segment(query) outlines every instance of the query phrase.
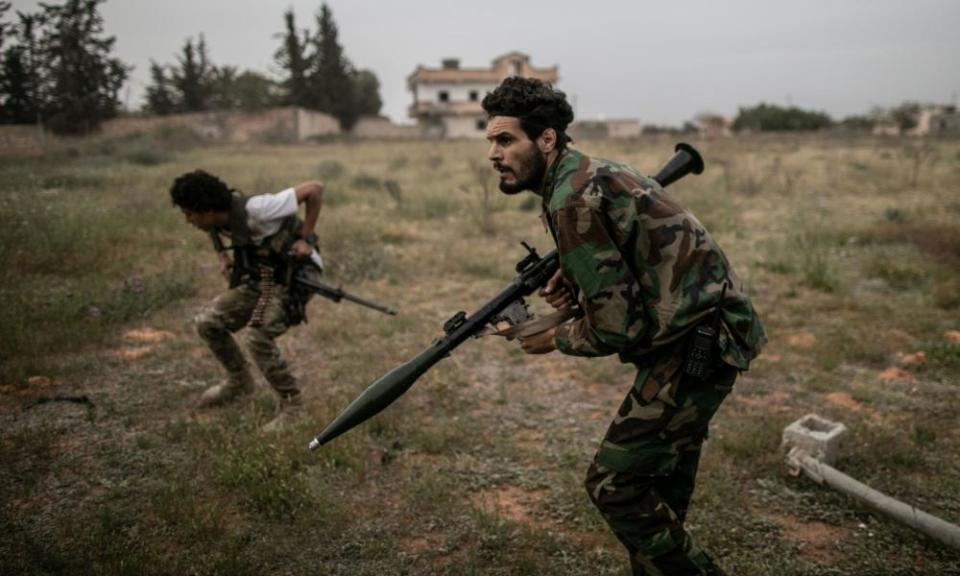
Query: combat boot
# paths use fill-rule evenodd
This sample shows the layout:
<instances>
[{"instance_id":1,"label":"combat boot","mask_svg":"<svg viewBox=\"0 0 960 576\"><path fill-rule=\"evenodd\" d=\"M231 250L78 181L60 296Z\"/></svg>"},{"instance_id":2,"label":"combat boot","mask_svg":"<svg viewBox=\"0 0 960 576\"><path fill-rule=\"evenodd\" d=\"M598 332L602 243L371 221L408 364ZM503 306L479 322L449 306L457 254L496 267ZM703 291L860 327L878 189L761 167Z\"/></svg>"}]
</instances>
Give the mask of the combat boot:
<instances>
[{"instance_id":1,"label":"combat boot","mask_svg":"<svg viewBox=\"0 0 960 576\"><path fill-rule=\"evenodd\" d=\"M279 398L278 405L277 415L269 422L262 427L263 432L272 433L285 431L291 427L297 422L303 418L305 412L301 395L297 394Z\"/></svg>"},{"instance_id":2,"label":"combat boot","mask_svg":"<svg viewBox=\"0 0 960 576\"><path fill-rule=\"evenodd\" d=\"M254 381L248 372L244 371L236 374L231 374L226 382L210 387L204 391L198 404L198 408L204 409L222 405L232 401L242 396L252 393L255 389Z\"/></svg>"}]
</instances>

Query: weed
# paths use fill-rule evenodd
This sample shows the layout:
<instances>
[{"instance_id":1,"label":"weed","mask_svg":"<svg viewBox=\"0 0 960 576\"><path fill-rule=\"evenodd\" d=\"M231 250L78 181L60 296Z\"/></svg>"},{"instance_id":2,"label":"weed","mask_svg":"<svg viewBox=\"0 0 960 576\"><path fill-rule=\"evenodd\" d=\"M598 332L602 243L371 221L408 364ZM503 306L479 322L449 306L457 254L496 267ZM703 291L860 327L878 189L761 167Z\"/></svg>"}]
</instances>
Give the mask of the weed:
<instances>
[{"instance_id":1,"label":"weed","mask_svg":"<svg viewBox=\"0 0 960 576\"><path fill-rule=\"evenodd\" d=\"M951 375L955 376L960 375L960 344L956 344L942 341L935 341L926 344L924 347L931 369L942 372L947 375Z\"/></svg>"},{"instance_id":2,"label":"weed","mask_svg":"<svg viewBox=\"0 0 960 576\"><path fill-rule=\"evenodd\" d=\"M352 188L360 190L379 190L383 187L383 183L381 179L364 172L361 172L352 178L350 185Z\"/></svg>"},{"instance_id":3,"label":"weed","mask_svg":"<svg viewBox=\"0 0 960 576\"><path fill-rule=\"evenodd\" d=\"M873 257L865 263L864 272L868 277L882 279L892 288L900 290L920 286L926 282L928 275L926 271L917 266L915 262L908 260L896 260L885 255Z\"/></svg>"},{"instance_id":4,"label":"weed","mask_svg":"<svg viewBox=\"0 0 960 576\"><path fill-rule=\"evenodd\" d=\"M898 208L886 208L883 215L886 222L895 223L901 223L907 221L907 216L904 211Z\"/></svg>"},{"instance_id":5,"label":"weed","mask_svg":"<svg viewBox=\"0 0 960 576\"><path fill-rule=\"evenodd\" d=\"M316 176L326 183L327 183L339 180L342 177L346 170L341 162L334 160L325 160L320 162L316 169Z\"/></svg>"},{"instance_id":6,"label":"weed","mask_svg":"<svg viewBox=\"0 0 960 576\"><path fill-rule=\"evenodd\" d=\"M390 172L395 172L401 170L405 168L409 165L409 158L406 154L402 154L395 157L390 161L389 168Z\"/></svg>"},{"instance_id":7,"label":"weed","mask_svg":"<svg viewBox=\"0 0 960 576\"><path fill-rule=\"evenodd\" d=\"M218 451L220 462L217 469L219 480L224 487L238 494L243 504L268 517L279 519L293 517L306 506L308 499L305 481L300 472L300 468L296 461L275 445L246 438L228 440L228 444Z\"/></svg>"}]
</instances>

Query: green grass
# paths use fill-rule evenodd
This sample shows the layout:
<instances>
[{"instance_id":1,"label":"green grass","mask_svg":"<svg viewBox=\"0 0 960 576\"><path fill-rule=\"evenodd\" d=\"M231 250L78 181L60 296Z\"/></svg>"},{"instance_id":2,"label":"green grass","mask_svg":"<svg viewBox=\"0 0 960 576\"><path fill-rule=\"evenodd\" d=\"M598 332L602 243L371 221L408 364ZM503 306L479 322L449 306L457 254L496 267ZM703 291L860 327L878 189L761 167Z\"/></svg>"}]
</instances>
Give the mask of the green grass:
<instances>
[{"instance_id":1,"label":"green grass","mask_svg":"<svg viewBox=\"0 0 960 576\"><path fill-rule=\"evenodd\" d=\"M47 157L0 159L0 300L0 530L0 564L19 574L484 574L626 575L625 555L585 495L582 476L634 374L613 358L527 357L513 344L490 338L467 342L373 420L311 454L306 443L370 382L430 344L456 310L473 311L510 281L524 239L543 252L551 248L534 196L505 197L491 187L482 142L326 142L309 145L207 147L174 130L80 141ZM675 184L668 192L692 209L718 239L748 287L770 335L770 343L714 419L688 521L693 536L732 573L754 576L947 574L960 571L957 554L804 478L787 476L778 447L783 426L811 411L843 422L853 430L836 466L873 486L955 523L960 520L956 384L960 379L960 347L944 334L958 329L960 214L955 196L960 176L948 159L959 157L960 143L938 140L912 188L912 145L894 140L754 136L699 142L708 171ZM308 322L279 341L303 382L308 417L288 433L268 437L257 430L273 415L274 397L262 386L249 400L206 414L192 408L203 388L223 375L195 333L190 318L224 288L206 239L170 205L167 189L174 176L202 166L247 193L273 191L316 178L328 185L318 228L329 283L402 310L393 318L346 303L312 300ZM579 142L587 153L627 161L651 173L671 154L672 140L653 138L626 142ZM86 394L93 406L38 399ZM127 332L134 328L162 333L157 341L138 341ZM896 366L909 377L883 381L881 373ZM925 364L905 365L902 356L924 352Z\"/></svg>"}]
</instances>

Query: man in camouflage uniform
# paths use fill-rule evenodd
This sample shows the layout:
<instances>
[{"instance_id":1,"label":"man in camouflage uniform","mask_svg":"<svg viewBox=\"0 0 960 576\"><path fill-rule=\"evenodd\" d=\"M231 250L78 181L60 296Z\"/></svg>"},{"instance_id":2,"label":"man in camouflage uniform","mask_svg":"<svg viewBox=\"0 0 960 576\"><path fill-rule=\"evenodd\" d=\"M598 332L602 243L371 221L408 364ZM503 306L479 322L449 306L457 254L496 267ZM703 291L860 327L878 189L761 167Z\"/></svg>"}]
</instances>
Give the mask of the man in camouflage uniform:
<instances>
[{"instance_id":1,"label":"man in camouflage uniform","mask_svg":"<svg viewBox=\"0 0 960 576\"><path fill-rule=\"evenodd\" d=\"M574 117L563 93L538 80L511 77L482 100L488 116L489 158L500 175L500 190L511 195L527 189L541 196L545 219L557 243L561 269L540 293L557 309L578 303L583 315L569 322L520 340L526 353L541 354L557 350L570 355L593 357L617 354L623 362L635 364L639 370L589 469L585 483L590 497L629 553L634 574L675 575L724 573L693 542L683 526L709 421L731 389L739 372L746 370L765 340L763 327L728 260L701 223L667 194L656 181L621 163L592 158L567 147L566 128ZM713 324L716 317L718 337L710 341L706 376L684 367L696 327Z\"/></svg>"},{"instance_id":2,"label":"man in camouflage uniform","mask_svg":"<svg viewBox=\"0 0 960 576\"><path fill-rule=\"evenodd\" d=\"M182 210L187 222L210 234L219 256L221 273L230 281L230 289L216 298L211 305L194 318L198 331L228 373L226 382L208 388L201 397L198 407L207 408L224 404L253 391L254 383L245 357L231 334L247 326L247 347L258 367L279 397L278 415L263 427L267 431L280 430L301 413L302 400L299 386L275 341L291 325L299 322L307 296L290 289L290 278L297 268L305 267L312 273L318 273L322 262L316 252L316 238L313 232L321 209L324 187L318 182L306 182L278 193L246 197L232 190L220 179L200 169L182 175L175 180L170 191L172 202ZM229 237L233 255L223 248L221 234ZM298 219L299 204L306 204L305 220Z\"/></svg>"}]
</instances>

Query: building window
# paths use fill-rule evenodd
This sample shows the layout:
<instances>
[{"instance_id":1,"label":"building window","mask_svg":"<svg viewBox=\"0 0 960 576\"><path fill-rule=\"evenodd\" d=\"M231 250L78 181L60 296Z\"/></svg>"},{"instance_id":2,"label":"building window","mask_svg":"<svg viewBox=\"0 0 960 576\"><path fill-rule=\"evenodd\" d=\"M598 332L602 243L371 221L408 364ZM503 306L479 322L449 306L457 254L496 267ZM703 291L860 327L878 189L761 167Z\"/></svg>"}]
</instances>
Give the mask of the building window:
<instances>
[{"instance_id":1,"label":"building window","mask_svg":"<svg viewBox=\"0 0 960 576\"><path fill-rule=\"evenodd\" d=\"M439 102L449 102L449 93L446 91L440 91L438 94L438 98Z\"/></svg>"},{"instance_id":2,"label":"building window","mask_svg":"<svg viewBox=\"0 0 960 576\"><path fill-rule=\"evenodd\" d=\"M472 102L476 102L478 99L479 95L478 91L474 90L473 90L469 92L469 100Z\"/></svg>"},{"instance_id":3,"label":"building window","mask_svg":"<svg viewBox=\"0 0 960 576\"><path fill-rule=\"evenodd\" d=\"M476 127L478 131L484 131L486 127L486 120L482 118L481 118L476 121Z\"/></svg>"}]
</instances>

